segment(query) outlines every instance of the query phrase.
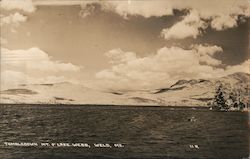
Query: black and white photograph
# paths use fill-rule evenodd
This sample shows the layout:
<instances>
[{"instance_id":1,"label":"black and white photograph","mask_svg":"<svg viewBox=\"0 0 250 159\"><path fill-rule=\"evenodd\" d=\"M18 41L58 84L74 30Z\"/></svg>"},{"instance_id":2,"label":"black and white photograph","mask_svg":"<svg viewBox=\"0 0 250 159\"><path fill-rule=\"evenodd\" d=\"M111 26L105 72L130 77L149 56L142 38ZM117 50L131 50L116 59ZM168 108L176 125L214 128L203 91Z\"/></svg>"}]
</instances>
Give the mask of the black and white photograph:
<instances>
[{"instance_id":1,"label":"black and white photograph","mask_svg":"<svg viewBox=\"0 0 250 159\"><path fill-rule=\"evenodd\" d=\"M250 120L249 115L250 103L250 0L245 0L0 0L0 49L0 159L250 159Z\"/></svg>"}]
</instances>

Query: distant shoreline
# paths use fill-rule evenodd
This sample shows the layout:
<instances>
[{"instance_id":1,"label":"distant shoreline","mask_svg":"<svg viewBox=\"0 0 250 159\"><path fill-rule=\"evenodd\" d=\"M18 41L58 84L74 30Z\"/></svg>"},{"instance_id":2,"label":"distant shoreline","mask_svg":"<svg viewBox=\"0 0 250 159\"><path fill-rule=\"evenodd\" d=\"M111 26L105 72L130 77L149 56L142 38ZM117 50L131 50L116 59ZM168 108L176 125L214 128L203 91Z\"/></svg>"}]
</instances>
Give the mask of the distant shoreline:
<instances>
[{"instance_id":1,"label":"distant shoreline","mask_svg":"<svg viewBox=\"0 0 250 159\"><path fill-rule=\"evenodd\" d=\"M34 106L43 106L50 107L54 106L59 107L77 107L142 107L153 108L157 107L164 108L176 108L181 109L181 108L198 109L208 109L211 107L205 106L177 106L159 105L124 105L106 104L28 104L22 103L16 104L4 103L0 103L0 106L29 106L27 107Z\"/></svg>"}]
</instances>

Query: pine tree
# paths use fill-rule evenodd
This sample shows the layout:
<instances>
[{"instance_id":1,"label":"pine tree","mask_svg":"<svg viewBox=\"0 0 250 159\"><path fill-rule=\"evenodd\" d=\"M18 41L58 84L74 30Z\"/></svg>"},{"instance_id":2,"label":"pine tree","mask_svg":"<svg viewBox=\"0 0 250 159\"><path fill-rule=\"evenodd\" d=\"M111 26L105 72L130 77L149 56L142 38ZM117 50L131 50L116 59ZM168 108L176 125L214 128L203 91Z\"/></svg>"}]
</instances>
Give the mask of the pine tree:
<instances>
[{"instance_id":1,"label":"pine tree","mask_svg":"<svg viewBox=\"0 0 250 159\"><path fill-rule=\"evenodd\" d=\"M233 92L235 91L231 91L229 94L229 96L227 100L227 103L229 104L227 104L229 108L232 107L237 108L238 107L237 104L237 94Z\"/></svg>"},{"instance_id":2,"label":"pine tree","mask_svg":"<svg viewBox=\"0 0 250 159\"><path fill-rule=\"evenodd\" d=\"M214 99L214 108L216 109L223 110L227 110L228 108L227 104L226 103L225 96L225 92L224 92L222 84L220 84L216 90L215 96Z\"/></svg>"}]
</instances>

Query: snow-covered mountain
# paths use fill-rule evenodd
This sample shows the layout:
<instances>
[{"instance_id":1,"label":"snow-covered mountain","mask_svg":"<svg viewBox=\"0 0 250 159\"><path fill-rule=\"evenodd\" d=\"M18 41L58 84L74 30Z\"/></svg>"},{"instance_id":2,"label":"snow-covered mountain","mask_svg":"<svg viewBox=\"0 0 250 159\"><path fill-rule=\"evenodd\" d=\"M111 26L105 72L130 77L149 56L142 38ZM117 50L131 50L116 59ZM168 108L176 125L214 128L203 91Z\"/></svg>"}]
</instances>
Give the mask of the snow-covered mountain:
<instances>
[{"instance_id":1,"label":"snow-covered mountain","mask_svg":"<svg viewBox=\"0 0 250 159\"><path fill-rule=\"evenodd\" d=\"M169 87L152 90L136 91L106 91L89 88L76 84L65 82L66 83L44 84L22 85L15 88L1 90L0 99L0 103L20 103L43 104L100 104L123 105L153 105L176 106L207 106L212 100L214 96L216 88L221 82L224 85L227 91L237 90L241 92L242 96L248 100L249 96L248 92L250 80L250 75L245 73L237 73L216 79L208 79L178 80L176 83Z\"/></svg>"}]
</instances>

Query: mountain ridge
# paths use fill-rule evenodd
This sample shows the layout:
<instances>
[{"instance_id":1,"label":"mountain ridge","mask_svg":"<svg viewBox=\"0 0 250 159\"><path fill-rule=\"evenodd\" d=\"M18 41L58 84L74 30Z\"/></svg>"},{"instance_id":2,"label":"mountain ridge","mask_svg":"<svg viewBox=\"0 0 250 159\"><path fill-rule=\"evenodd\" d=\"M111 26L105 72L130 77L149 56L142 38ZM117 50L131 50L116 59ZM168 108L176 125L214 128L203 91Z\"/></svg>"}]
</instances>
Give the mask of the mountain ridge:
<instances>
[{"instance_id":1,"label":"mountain ridge","mask_svg":"<svg viewBox=\"0 0 250 159\"><path fill-rule=\"evenodd\" d=\"M59 83L50 83L27 85L21 85L16 88L1 90L0 95L0 103L27 104L101 104L124 105L148 105L171 106L209 106L211 103L215 94L216 87L221 83L226 86L228 91L236 88L241 91L249 102L249 95L243 92L249 90L249 84L250 74L244 73L235 73L220 78L204 79L198 79L180 80L168 87L145 91L129 91L125 92L117 91L104 91L90 88L80 85L67 82Z\"/></svg>"}]
</instances>

